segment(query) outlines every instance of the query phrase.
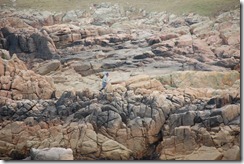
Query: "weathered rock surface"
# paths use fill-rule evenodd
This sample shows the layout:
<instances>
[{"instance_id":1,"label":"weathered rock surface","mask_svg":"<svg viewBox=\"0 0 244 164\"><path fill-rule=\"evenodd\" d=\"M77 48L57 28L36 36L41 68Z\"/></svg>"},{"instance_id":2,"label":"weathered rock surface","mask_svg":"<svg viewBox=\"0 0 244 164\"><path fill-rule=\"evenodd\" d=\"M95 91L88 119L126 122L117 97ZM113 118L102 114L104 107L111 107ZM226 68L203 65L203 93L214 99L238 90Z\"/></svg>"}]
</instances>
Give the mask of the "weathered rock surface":
<instances>
[{"instance_id":1,"label":"weathered rock surface","mask_svg":"<svg viewBox=\"0 0 244 164\"><path fill-rule=\"evenodd\" d=\"M178 16L163 12L149 13L143 10L126 9L104 3L100 5L95 5L88 11L70 11L63 13L42 12L30 10L26 11L0 9L0 14L5 16L0 18L0 154L0 158L24 159L37 151L45 150L54 151L42 156L30 156L35 160L95 160L99 159L118 160L149 159L172 160L240 160L240 119L240 10L229 11L214 18L203 17L193 14ZM104 71L110 71L110 81L103 93L99 93L101 79L99 75ZM58 155L62 151L56 151L57 147L66 149L67 155Z\"/></svg>"},{"instance_id":2,"label":"weathered rock surface","mask_svg":"<svg viewBox=\"0 0 244 164\"><path fill-rule=\"evenodd\" d=\"M73 160L73 153L71 149L70 148L66 149L65 148L61 148L55 147L57 148L51 148L37 149L33 148L30 150L31 160Z\"/></svg>"},{"instance_id":3,"label":"weathered rock surface","mask_svg":"<svg viewBox=\"0 0 244 164\"><path fill-rule=\"evenodd\" d=\"M43 76L41 76L32 71L27 69L23 61L22 61L14 54L11 59L7 60L0 58L0 95L1 99L0 104L4 104L7 99L15 100L28 99L32 100L35 99L50 99L53 92L54 92L55 88L52 78Z\"/></svg>"},{"instance_id":4,"label":"weathered rock surface","mask_svg":"<svg viewBox=\"0 0 244 164\"><path fill-rule=\"evenodd\" d=\"M221 160L221 159L223 155L214 147L209 147L203 146L198 149L198 150L193 152L192 154L188 155L183 159L185 160Z\"/></svg>"},{"instance_id":5,"label":"weathered rock surface","mask_svg":"<svg viewBox=\"0 0 244 164\"><path fill-rule=\"evenodd\" d=\"M232 123L240 114L240 105L238 105L238 99L232 99L222 104L214 104L213 98L219 91L219 98L225 95L225 90L209 90L204 94L199 94L199 88L186 92L188 89L184 89L180 88L175 90L174 96L172 96L172 90L156 91L152 88L147 92L146 96L137 93L133 90L125 88L121 90L114 90L113 94L97 95L89 91L77 92L64 92L60 98L56 101L52 100L48 101L30 100L13 102L8 105L1 107L1 116L3 120L10 120L2 122L1 134L0 138L4 145L10 145L3 147L10 156L12 151L27 155L30 148L41 148L63 146L69 146L73 151L75 159L139 159L143 158L156 157L160 154L160 159L164 160L169 159L182 159L181 156L191 153L202 144L208 146L216 146L227 151L226 145L232 146L234 144L238 143L238 137L240 134L239 123ZM236 92L233 86L230 86L229 95ZM129 84L136 82L136 78L127 82ZM235 108L238 110L230 110L233 112L225 112L229 109ZM27 147L27 151L23 152L23 147ZM161 146L156 146L159 141ZM222 129L214 129L220 126ZM19 139L20 135L24 139ZM223 157L222 151L220 156ZM33 136L36 140L32 140Z\"/></svg>"}]
</instances>

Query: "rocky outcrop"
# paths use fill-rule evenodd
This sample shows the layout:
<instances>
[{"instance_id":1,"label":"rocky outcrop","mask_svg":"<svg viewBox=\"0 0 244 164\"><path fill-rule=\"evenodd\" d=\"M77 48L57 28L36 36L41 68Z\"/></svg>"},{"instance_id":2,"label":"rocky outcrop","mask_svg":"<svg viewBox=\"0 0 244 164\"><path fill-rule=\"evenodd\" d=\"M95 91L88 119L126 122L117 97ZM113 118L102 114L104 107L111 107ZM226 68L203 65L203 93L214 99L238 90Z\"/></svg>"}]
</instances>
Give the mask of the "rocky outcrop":
<instances>
[{"instance_id":1,"label":"rocky outcrop","mask_svg":"<svg viewBox=\"0 0 244 164\"><path fill-rule=\"evenodd\" d=\"M23 61L19 60L17 56L13 55L11 59L7 60L0 58L0 92L1 102L0 104L4 104L7 99L15 100L28 99L32 100L35 99L50 99L53 92L54 92L55 88L52 79L48 77L43 77L37 74L32 71L27 69Z\"/></svg>"},{"instance_id":2,"label":"rocky outcrop","mask_svg":"<svg viewBox=\"0 0 244 164\"><path fill-rule=\"evenodd\" d=\"M144 94L134 91L134 88L119 87L117 83L107 94L101 95L87 91L72 93L74 92L64 92L60 98L56 101L52 100L46 101L33 100L17 101L1 107L1 115L2 119L7 121L2 122L1 135L1 140L4 146L1 148L7 151L5 153L14 158L16 154L26 156L31 148L64 147L72 148L75 159L112 159L116 160L121 159L141 159L145 158L166 160L171 159L183 159L183 156L188 155L192 153L203 145L210 147L214 147L214 151L219 155L208 160L224 158L227 150L235 145L239 146L240 128L240 98L237 94L239 89L235 85L229 86L229 89L223 89L179 88L175 90L173 95L171 88L160 91L153 88L147 88L148 92ZM138 81L149 80L147 76L142 76L125 81L128 86ZM142 86L136 89L145 89Z\"/></svg>"},{"instance_id":3,"label":"rocky outcrop","mask_svg":"<svg viewBox=\"0 0 244 164\"><path fill-rule=\"evenodd\" d=\"M91 7L89 11L69 11L66 13L39 12L30 10L23 13L20 11L1 11L5 16L1 22L1 47L10 51L10 54L16 53L19 57L21 53L26 53L37 58L41 58L45 60L63 58L62 61L66 61L68 54L79 55L71 60L77 60L77 57L83 61L94 59L91 65L96 66L98 72L107 69L113 69L117 68L128 69L129 64L130 69L140 67L151 72L155 68L160 71L169 70L193 70L216 71L223 71L233 69L240 63L240 32L239 23L240 11L236 10L224 13L218 16L214 19L193 14L182 16L175 16L165 12L155 13L151 13L139 12L134 9L123 9L116 5L102 4ZM90 67L88 73L81 68L76 70L84 76L90 75L94 73ZM169 62L175 61L175 63L162 67L156 63ZM23 23L15 24L13 20L17 18ZM97 58L101 59L97 62L94 62ZM104 16L100 17L101 12ZM157 22L154 17L158 18Z\"/></svg>"},{"instance_id":4,"label":"rocky outcrop","mask_svg":"<svg viewBox=\"0 0 244 164\"><path fill-rule=\"evenodd\" d=\"M200 147L197 151L195 151L191 154L185 157L184 160L221 160L222 156L222 154L214 147L209 147L204 146Z\"/></svg>"},{"instance_id":5,"label":"rocky outcrop","mask_svg":"<svg viewBox=\"0 0 244 164\"><path fill-rule=\"evenodd\" d=\"M23 29L8 27L9 26L1 28L1 31L3 38L1 38L3 45L2 43L1 47L8 50L12 56L15 52L16 54L25 53L30 54L35 57L45 59L45 60L53 58L58 53L55 45L52 39L47 34L44 30L40 31L38 31L35 29L31 28L31 29L27 28L23 28Z\"/></svg>"},{"instance_id":6,"label":"rocky outcrop","mask_svg":"<svg viewBox=\"0 0 244 164\"><path fill-rule=\"evenodd\" d=\"M115 141L108 138L101 134L97 134L93 129L91 124L81 124L73 122L73 123L66 125L60 125L60 121L53 121L53 124L43 122L26 125L27 118L26 123L18 122L10 123L1 129L1 140L2 144L1 149L2 151L4 149L8 151L4 153L15 159L22 156L22 157L26 156L30 152L31 160L72 160L74 154L75 159L81 159L85 160L94 159L103 159L122 160L126 160L131 159L132 151L127 148L121 144ZM69 150L63 152L55 150L54 147L69 147ZM15 139L8 139L10 133ZM60 153L68 153L67 156L63 155L59 156ZM50 152L46 152L47 148L50 148ZM33 148L43 149L45 150L37 150ZM15 128L20 128L17 130L13 131ZM3 148L7 145L7 149ZM37 135L34 137L33 134ZM13 142L16 143L9 144ZM35 138L34 140L31 138ZM26 149L25 151L22 149Z\"/></svg>"},{"instance_id":7,"label":"rocky outcrop","mask_svg":"<svg viewBox=\"0 0 244 164\"><path fill-rule=\"evenodd\" d=\"M0 156L13 159L24 159L29 156L35 160L39 159L98 160L127 160L142 159L177 160L240 160L240 49L239 30L240 10L226 12L214 18L203 17L195 14L177 16L164 12L147 13L143 10L139 11L120 8L116 5L101 4L92 6L89 11L69 11L64 13L39 12L30 10L25 12L1 9L0 13L6 17L0 18L0 49L0 99ZM109 71L109 83L104 91L99 93L101 80L99 76L102 71ZM55 151L57 147L67 149L68 156L58 156L59 151ZM40 157L32 154L44 150L44 155ZM54 152L45 154L46 149Z\"/></svg>"},{"instance_id":8,"label":"rocky outcrop","mask_svg":"<svg viewBox=\"0 0 244 164\"><path fill-rule=\"evenodd\" d=\"M236 81L236 80L240 79L240 75L239 72L235 71L227 71L223 72L217 71L206 72L202 71L186 71L182 72L176 72L163 75L159 77L158 78L162 84L172 86L170 87L190 88L188 87L199 88L203 88L206 86L208 86L215 89L225 89L227 85L228 86L229 86L233 85Z\"/></svg>"}]
</instances>

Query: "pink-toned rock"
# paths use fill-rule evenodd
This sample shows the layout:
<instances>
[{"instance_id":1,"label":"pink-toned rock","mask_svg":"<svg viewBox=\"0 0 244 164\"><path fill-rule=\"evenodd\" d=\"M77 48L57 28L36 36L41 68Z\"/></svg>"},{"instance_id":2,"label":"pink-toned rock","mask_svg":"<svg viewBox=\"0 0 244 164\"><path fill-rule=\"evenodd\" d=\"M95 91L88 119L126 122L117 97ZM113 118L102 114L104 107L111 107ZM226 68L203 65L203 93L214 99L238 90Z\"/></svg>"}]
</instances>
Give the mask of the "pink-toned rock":
<instances>
[{"instance_id":1,"label":"pink-toned rock","mask_svg":"<svg viewBox=\"0 0 244 164\"><path fill-rule=\"evenodd\" d=\"M9 91L4 90L0 90L0 97L11 98L11 92Z\"/></svg>"},{"instance_id":2,"label":"pink-toned rock","mask_svg":"<svg viewBox=\"0 0 244 164\"><path fill-rule=\"evenodd\" d=\"M147 95L150 95L153 91L148 89L142 88L138 88L135 90L135 94L139 95L137 94L145 96Z\"/></svg>"},{"instance_id":3,"label":"pink-toned rock","mask_svg":"<svg viewBox=\"0 0 244 164\"><path fill-rule=\"evenodd\" d=\"M4 62L2 58L0 58L0 77L4 75L5 70L4 69Z\"/></svg>"},{"instance_id":4,"label":"pink-toned rock","mask_svg":"<svg viewBox=\"0 0 244 164\"><path fill-rule=\"evenodd\" d=\"M52 60L50 61L46 61L48 62L41 63L41 65L34 68L33 70L37 73L41 75L45 75L53 71L55 71L60 68L61 64L59 60Z\"/></svg>"},{"instance_id":5,"label":"pink-toned rock","mask_svg":"<svg viewBox=\"0 0 244 164\"><path fill-rule=\"evenodd\" d=\"M29 25L25 23L22 19L20 19L17 17L8 17L1 19L0 23L1 21L0 26L1 28L4 27L8 26L16 28L28 28L29 26Z\"/></svg>"},{"instance_id":6,"label":"pink-toned rock","mask_svg":"<svg viewBox=\"0 0 244 164\"><path fill-rule=\"evenodd\" d=\"M190 28L191 33L194 34L199 37L203 34L205 34L212 30L212 27L214 23L215 22L208 20L204 21L203 21L196 24L191 25ZM203 39L202 36L201 39Z\"/></svg>"},{"instance_id":7,"label":"pink-toned rock","mask_svg":"<svg viewBox=\"0 0 244 164\"><path fill-rule=\"evenodd\" d=\"M188 155L183 159L185 160L221 160L223 156L223 154L218 151L215 147L209 147L203 146L201 147L197 150L192 153L193 154Z\"/></svg>"},{"instance_id":8,"label":"pink-toned rock","mask_svg":"<svg viewBox=\"0 0 244 164\"><path fill-rule=\"evenodd\" d=\"M206 88L204 89L213 88L221 88L223 89L227 87L225 86L232 86L240 77L239 73L236 71L221 72L215 71L208 72L202 71L185 71L183 72L175 72L171 74L167 74L163 75L159 78L160 82L164 85L168 84L168 85L185 88L192 86L190 87L195 88Z\"/></svg>"},{"instance_id":9,"label":"pink-toned rock","mask_svg":"<svg viewBox=\"0 0 244 164\"><path fill-rule=\"evenodd\" d=\"M230 49L231 49L229 45L223 45L219 47L217 47L214 49L214 53L219 57L222 58L231 57L231 54L229 53Z\"/></svg>"},{"instance_id":10,"label":"pink-toned rock","mask_svg":"<svg viewBox=\"0 0 244 164\"><path fill-rule=\"evenodd\" d=\"M156 37L158 36L154 36L146 39L149 45L152 45L160 42L161 41L160 38Z\"/></svg>"},{"instance_id":11,"label":"pink-toned rock","mask_svg":"<svg viewBox=\"0 0 244 164\"><path fill-rule=\"evenodd\" d=\"M227 105L223 107L222 118L223 116L224 122L226 124L231 121L239 115L240 115L240 105L236 105L234 104L232 105Z\"/></svg>"},{"instance_id":12,"label":"pink-toned rock","mask_svg":"<svg viewBox=\"0 0 244 164\"><path fill-rule=\"evenodd\" d=\"M220 36L224 43L230 45L235 45L240 43L240 32L238 28L238 26L233 29L232 30L232 25L230 22L227 27L223 26L223 29L221 26L220 31L221 29L220 34Z\"/></svg>"},{"instance_id":13,"label":"pink-toned rock","mask_svg":"<svg viewBox=\"0 0 244 164\"><path fill-rule=\"evenodd\" d=\"M184 35L180 36L180 37L176 39L176 45L179 47L192 46L193 44L193 40L191 35Z\"/></svg>"},{"instance_id":14,"label":"pink-toned rock","mask_svg":"<svg viewBox=\"0 0 244 164\"><path fill-rule=\"evenodd\" d=\"M66 24L54 24L56 25L48 26L44 26L43 25L42 30L44 30L48 32L48 34L55 33L60 35L61 34L67 34L71 33L71 31L68 25Z\"/></svg>"},{"instance_id":15,"label":"pink-toned rock","mask_svg":"<svg viewBox=\"0 0 244 164\"><path fill-rule=\"evenodd\" d=\"M59 36L59 38L60 42L67 43L69 43L73 41L72 38L72 34L67 34Z\"/></svg>"},{"instance_id":16,"label":"pink-toned rock","mask_svg":"<svg viewBox=\"0 0 244 164\"><path fill-rule=\"evenodd\" d=\"M196 148L197 146L197 144L195 140L195 133L191 130L190 126L179 126L181 127L176 127L174 133L176 138L175 139L175 144L176 152L183 152L185 153L190 152Z\"/></svg>"},{"instance_id":17,"label":"pink-toned rock","mask_svg":"<svg viewBox=\"0 0 244 164\"><path fill-rule=\"evenodd\" d=\"M179 35L175 33L164 33L166 34L161 34L160 37L161 40L164 41L169 40L175 38L177 38Z\"/></svg>"},{"instance_id":18,"label":"pink-toned rock","mask_svg":"<svg viewBox=\"0 0 244 164\"><path fill-rule=\"evenodd\" d=\"M45 99L49 99L55 89L54 90L54 85L51 78L46 77L42 77L41 75L36 74L32 71L27 69L24 63L14 54L10 60L4 62L6 63L4 64L6 68L5 72L3 72L3 76L0 76L1 91L2 93L1 96L5 96L9 98L15 99L36 99L40 98ZM2 92L2 88L3 89L9 91L7 92Z\"/></svg>"},{"instance_id":19,"label":"pink-toned rock","mask_svg":"<svg viewBox=\"0 0 244 164\"><path fill-rule=\"evenodd\" d=\"M207 39L205 39L207 44L213 46L218 46L222 44L222 40L219 35L219 32L217 32L209 36L204 37Z\"/></svg>"},{"instance_id":20,"label":"pink-toned rock","mask_svg":"<svg viewBox=\"0 0 244 164\"><path fill-rule=\"evenodd\" d=\"M131 77L126 81L126 85L130 85L130 84L138 82L143 81L149 80L151 78L147 75L138 75L136 76Z\"/></svg>"},{"instance_id":21,"label":"pink-toned rock","mask_svg":"<svg viewBox=\"0 0 244 164\"><path fill-rule=\"evenodd\" d=\"M162 84L157 80L155 79L151 79L153 80L143 81L142 81L130 84L129 86L128 84L128 88L134 90L138 88L153 89L157 90L161 90L161 92L164 88Z\"/></svg>"},{"instance_id":22,"label":"pink-toned rock","mask_svg":"<svg viewBox=\"0 0 244 164\"><path fill-rule=\"evenodd\" d=\"M176 159L179 156L184 156L188 154L193 152L197 147L198 149L198 145L196 141L196 136L195 132L191 130L190 126L181 126L174 129L174 135L169 138L165 138L164 141L161 142L161 150L160 157L158 157L162 160Z\"/></svg>"},{"instance_id":23,"label":"pink-toned rock","mask_svg":"<svg viewBox=\"0 0 244 164\"><path fill-rule=\"evenodd\" d=\"M124 146L115 141L111 140L108 140L104 142L101 146L102 146L102 150L101 157L104 158L104 157L107 158L114 160L126 160L130 159L131 155L132 155L132 151L127 148Z\"/></svg>"},{"instance_id":24,"label":"pink-toned rock","mask_svg":"<svg viewBox=\"0 0 244 164\"><path fill-rule=\"evenodd\" d=\"M116 85L112 85L112 88L113 92L117 92L117 93L121 94L127 91L126 87L124 86L122 85L124 84L114 84Z\"/></svg>"},{"instance_id":25,"label":"pink-toned rock","mask_svg":"<svg viewBox=\"0 0 244 164\"><path fill-rule=\"evenodd\" d=\"M229 149L222 154L224 155L222 160L241 160L241 156L240 147L236 145L235 145L230 149Z\"/></svg>"},{"instance_id":26,"label":"pink-toned rock","mask_svg":"<svg viewBox=\"0 0 244 164\"><path fill-rule=\"evenodd\" d=\"M207 43L202 40L198 39L194 39L193 42L193 48L195 53L205 54L203 55L211 59L215 58L214 54L211 50L209 46L208 47Z\"/></svg>"},{"instance_id":27,"label":"pink-toned rock","mask_svg":"<svg viewBox=\"0 0 244 164\"><path fill-rule=\"evenodd\" d=\"M72 40L73 42L81 39L81 34L75 33L73 33L72 36Z\"/></svg>"},{"instance_id":28,"label":"pink-toned rock","mask_svg":"<svg viewBox=\"0 0 244 164\"><path fill-rule=\"evenodd\" d=\"M230 143L233 141L234 141L235 137L231 135L233 134L230 133L230 131L228 131L223 128L221 128L221 130L212 137L215 144L216 145L220 146L223 145Z\"/></svg>"},{"instance_id":29,"label":"pink-toned rock","mask_svg":"<svg viewBox=\"0 0 244 164\"><path fill-rule=\"evenodd\" d=\"M16 55L17 54L13 54L13 55L10 60L9 60L7 65L6 66L6 71L10 71L8 72L12 73L12 70L17 70L15 69L23 70L27 70L27 68L23 61L20 60Z\"/></svg>"}]
</instances>

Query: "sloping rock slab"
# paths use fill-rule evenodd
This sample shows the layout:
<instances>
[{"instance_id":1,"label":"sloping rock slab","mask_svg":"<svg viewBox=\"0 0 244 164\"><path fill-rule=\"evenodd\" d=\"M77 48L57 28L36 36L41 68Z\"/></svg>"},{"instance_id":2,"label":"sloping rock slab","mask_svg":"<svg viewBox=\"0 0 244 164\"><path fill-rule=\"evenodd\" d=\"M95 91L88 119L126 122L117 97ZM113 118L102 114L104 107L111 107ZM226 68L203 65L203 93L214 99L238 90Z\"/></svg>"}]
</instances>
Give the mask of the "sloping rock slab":
<instances>
[{"instance_id":1,"label":"sloping rock slab","mask_svg":"<svg viewBox=\"0 0 244 164\"><path fill-rule=\"evenodd\" d=\"M211 147L203 146L201 147L197 150L190 154L185 157L184 160L221 160L223 156L223 154L221 154L215 147Z\"/></svg>"}]
</instances>

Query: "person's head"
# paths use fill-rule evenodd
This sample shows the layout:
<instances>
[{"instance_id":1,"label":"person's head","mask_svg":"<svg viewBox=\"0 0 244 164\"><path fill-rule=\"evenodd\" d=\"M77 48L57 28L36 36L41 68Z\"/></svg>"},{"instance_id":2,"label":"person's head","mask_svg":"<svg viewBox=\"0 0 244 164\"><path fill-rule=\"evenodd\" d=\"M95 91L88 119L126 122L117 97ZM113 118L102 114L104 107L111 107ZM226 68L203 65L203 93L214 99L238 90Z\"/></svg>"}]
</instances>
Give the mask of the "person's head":
<instances>
[{"instance_id":1,"label":"person's head","mask_svg":"<svg viewBox=\"0 0 244 164\"><path fill-rule=\"evenodd\" d=\"M107 71L106 76L109 76L109 73Z\"/></svg>"}]
</instances>

